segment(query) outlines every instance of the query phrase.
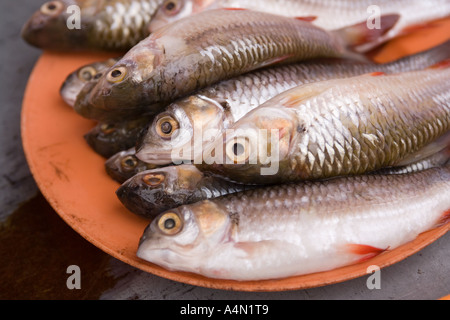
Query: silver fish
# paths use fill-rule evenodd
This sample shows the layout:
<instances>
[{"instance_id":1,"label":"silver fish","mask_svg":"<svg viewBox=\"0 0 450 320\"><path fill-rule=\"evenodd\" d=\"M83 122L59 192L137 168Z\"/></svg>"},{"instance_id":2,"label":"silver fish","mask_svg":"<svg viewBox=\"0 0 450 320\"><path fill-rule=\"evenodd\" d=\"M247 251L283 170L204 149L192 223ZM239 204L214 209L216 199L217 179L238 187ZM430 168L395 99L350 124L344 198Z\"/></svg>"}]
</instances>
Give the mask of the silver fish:
<instances>
[{"instance_id":1,"label":"silver fish","mask_svg":"<svg viewBox=\"0 0 450 320\"><path fill-rule=\"evenodd\" d=\"M184 161L195 161L202 158L202 153L212 142L207 136L216 136L228 128L250 111L279 94L300 85L319 81L349 77L372 72L396 73L423 69L450 57L450 41L424 52L404 58L394 62L380 65L371 63L356 62L352 60L333 59L306 61L302 63L276 67L256 71L222 82L199 91L193 95L181 99L171 104L161 113L156 115L152 123L138 142L136 147L137 155L141 160L161 164Z\"/></svg>"},{"instance_id":2,"label":"silver fish","mask_svg":"<svg viewBox=\"0 0 450 320\"><path fill-rule=\"evenodd\" d=\"M328 80L300 86L282 93L247 114L227 129L204 154L202 170L223 175L242 183L276 183L309 179L322 179L336 176L361 174L387 167L403 165L418 161L425 153L424 148L435 145L442 150L447 146L450 127L450 69L446 61L440 66L435 66L422 70L389 75L377 73L363 75L345 79Z\"/></svg>"},{"instance_id":3,"label":"silver fish","mask_svg":"<svg viewBox=\"0 0 450 320\"><path fill-rule=\"evenodd\" d=\"M274 186L238 193L169 210L160 215L150 223L141 238L137 254L140 258L170 270L190 272L211 278L245 281L276 279L325 271L357 263L396 248L415 239L419 234L450 222L450 166L403 175L373 175L337 178L326 181Z\"/></svg>"}]
</instances>

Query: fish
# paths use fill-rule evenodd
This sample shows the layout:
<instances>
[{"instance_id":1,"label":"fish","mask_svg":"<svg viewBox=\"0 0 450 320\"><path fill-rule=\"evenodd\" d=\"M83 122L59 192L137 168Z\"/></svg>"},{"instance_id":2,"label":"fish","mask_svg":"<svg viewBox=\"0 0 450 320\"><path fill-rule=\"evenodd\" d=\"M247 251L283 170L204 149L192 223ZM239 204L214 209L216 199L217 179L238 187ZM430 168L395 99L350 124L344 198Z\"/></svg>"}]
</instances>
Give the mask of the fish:
<instances>
[{"instance_id":1,"label":"fish","mask_svg":"<svg viewBox=\"0 0 450 320\"><path fill-rule=\"evenodd\" d=\"M105 161L105 168L106 172L113 180L122 184L135 175L141 172L159 168L163 167L163 166L158 165L141 161L135 155L135 148L129 148L131 149L120 151L109 158Z\"/></svg>"},{"instance_id":2,"label":"fish","mask_svg":"<svg viewBox=\"0 0 450 320\"><path fill-rule=\"evenodd\" d=\"M84 139L89 146L98 154L105 158L111 157L117 153L135 147L137 141L138 141L142 131L148 124L152 122L153 116L144 114L137 118L128 120L104 122L99 123L85 134L84 135Z\"/></svg>"},{"instance_id":3,"label":"fish","mask_svg":"<svg viewBox=\"0 0 450 320\"><path fill-rule=\"evenodd\" d=\"M118 51L125 52L144 39L150 34L148 25L152 17L163 0L55 0L44 3L28 20L22 28L21 36L28 44L41 49L59 51Z\"/></svg>"},{"instance_id":4,"label":"fish","mask_svg":"<svg viewBox=\"0 0 450 320\"><path fill-rule=\"evenodd\" d=\"M200 171L193 165L183 165L169 166L162 168L140 172L136 174L125 182L117 189L116 194L123 205L131 212L142 217L149 219L154 218L166 210L186 204L194 203L202 200L215 198L229 194L254 188L255 186L232 183L220 177L208 176Z\"/></svg>"},{"instance_id":5,"label":"fish","mask_svg":"<svg viewBox=\"0 0 450 320\"><path fill-rule=\"evenodd\" d=\"M377 71L388 73L394 73L424 69L446 59L450 58L450 41L441 45L420 53L386 64L356 62L349 59L316 59L299 63L259 70L227 80L198 91L194 94L180 99L170 104L160 114L156 115L151 125L145 130L136 144L136 156L142 160L160 164L175 163L190 161L197 163L201 160L203 151L214 142L207 136L216 137L249 112L279 94L300 85L320 81L339 78L345 78Z\"/></svg>"},{"instance_id":6,"label":"fish","mask_svg":"<svg viewBox=\"0 0 450 320\"><path fill-rule=\"evenodd\" d=\"M171 23L200 12L222 8L242 8L292 17L301 16L310 18L312 24L328 30L338 29L364 21L372 21L378 11L384 14L399 14L400 18L396 25L385 35L378 40L376 44L371 44L372 48L398 36L406 34L411 31L432 26L432 22L450 15L450 0L433 0L429 1L417 0L402 0L398 1L384 0L364 0L360 1L344 0L330 0L326 1L310 0L267 0L263 1L245 0L166 0L161 4L149 25L149 30L153 32Z\"/></svg>"},{"instance_id":7,"label":"fish","mask_svg":"<svg viewBox=\"0 0 450 320\"><path fill-rule=\"evenodd\" d=\"M378 170L372 174L407 174L426 170L432 168L441 167L450 164L450 145L444 149L430 156L416 162L412 163L408 165L395 167L385 168Z\"/></svg>"},{"instance_id":8,"label":"fish","mask_svg":"<svg viewBox=\"0 0 450 320\"><path fill-rule=\"evenodd\" d=\"M77 96L80 92L86 83L93 81L97 81L101 77L103 72L107 70L117 62L121 58L111 58L109 59L88 64L82 66L68 75L64 81L60 89L60 94L66 104L72 107L74 107Z\"/></svg>"},{"instance_id":9,"label":"fish","mask_svg":"<svg viewBox=\"0 0 450 320\"><path fill-rule=\"evenodd\" d=\"M367 61L363 55L351 52L350 46L384 33L392 27L398 19L398 15L383 16L382 28L370 30L364 24L333 31L326 31L302 20L246 10L230 10L220 9L209 11L183 19L158 30L127 52L124 57L105 73L87 96L78 98L76 104L90 104L98 110L113 113L121 111L131 113L135 110L142 113L141 108L148 108L148 112L160 112L153 105L161 103L170 103L176 99L213 84L254 70L278 64L285 64L320 57L350 57Z\"/></svg>"},{"instance_id":10,"label":"fish","mask_svg":"<svg viewBox=\"0 0 450 320\"><path fill-rule=\"evenodd\" d=\"M445 166L403 175L364 175L268 186L189 204L167 210L151 221L141 236L136 254L140 259L172 271L188 272L214 279L250 281L279 279L332 270L366 261L391 251L415 239L424 232L446 225L450 222L450 166Z\"/></svg>"},{"instance_id":11,"label":"fish","mask_svg":"<svg viewBox=\"0 0 450 320\"><path fill-rule=\"evenodd\" d=\"M225 176L236 182L247 183L280 183L330 178L337 176L362 174L387 167L407 165L442 150L448 145L450 124L450 64L447 60L423 70L391 74L377 72L344 79L333 79L299 86L284 92L251 111L223 132L204 153L202 163L197 165L202 171Z\"/></svg>"}]
</instances>

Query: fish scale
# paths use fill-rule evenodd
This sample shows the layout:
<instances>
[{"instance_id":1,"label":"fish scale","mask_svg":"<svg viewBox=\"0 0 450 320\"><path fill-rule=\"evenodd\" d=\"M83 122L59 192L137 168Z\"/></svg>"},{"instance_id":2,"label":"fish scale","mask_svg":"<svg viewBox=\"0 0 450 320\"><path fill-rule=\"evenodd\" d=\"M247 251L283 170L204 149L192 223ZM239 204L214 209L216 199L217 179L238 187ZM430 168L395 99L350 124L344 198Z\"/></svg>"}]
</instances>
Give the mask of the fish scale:
<instances>
[{"instance_id":1,"label":"fish scale","mask_svg":"<svg viewBox=\"0 0 450 320\"><path fill-rule=\"evenodd\" d=\"M136 44L150 34L146 27L152 16L155 12L157 8L164 0L154 1L143 0L139 1L133 0L112 0L107 2L104 9L105 13L101 12L101 18L96 21L96 29L93 35L94 37L93 41L98 43L103 47L112 49L129 48Z\"/></svg>"},{"instance_id":2,"label":"fish scale","mask_svg":"<svg viewBox=\"0 0 450 320\"><path fill-rule=\"evenodd\" d=\"M393 113L393 117L390 122L396 124L395 126L402 129L390 129L389 136L394 138L388 142L386 148L390 152L386 153L366 139L358 139L358 143L367 158L369 168L374 168L378 166L380 162L387 166L393 166L400 159L410 152L404 140L415 135L413 127L409 125L414 124L414 116L403 112ZM352 142L348 139L352 139L358 131L366 132L374 130L375 131L379 121L375 123L366 123L361 114L356 117L362 120L360 125L359 123L355 131L345 138L344 145L336 141L335 153L341 161L342 167L338 174L353 174L360 173L361 169L359 166L352 165L352 158L359 155L353 153ZM445 127L441 125L435 118L443 117L448 119L449 105L448 99L444 105L443 112L437 112L426 118L426 124L418 128L424 131L418 136L424 138L418 142L432 141L448 129L448 121ZM322 172L323 162L319 160L323 157L327 158L327 162L331 162L321 143L314 141L308 143L309 149L314 143L318 147L314 157L314 161L310 165L311 177L316 178L323 177L324 172ZM347 108L351 112L358 114L358 109L361 109L361 113L367 112L364 106L356 105L353 103L344 102L343 106ZM434 94L438 94L437 90L430 90L429 94L424 94L423 90L419 91L412 101L419 101ZM322 137L321 129L330 127L325 123L316 121L318 129L317 136ZM307 108L301 108L296 114L303 118L307 115ZM392 102L392 96L384 95L383 102L397 104ZM372 104L370 109L372 114L375 114L378 104ZM334 121L334 128L341 126L342 119ZM335 104L329 103L329 109L340 108ZM296 164L302 162L302 158L296 158ZM338 130L342 132L347 132L348 127ZM436 84L442 89L446 86L441 84ZM299 170L304 174L304 168L299 167ZM419 87L421 83L419 80L415 87ZM333 96L336 97L336 94L330 93L329 97ZM398 84L394 80L394 85L399 88ZM412 150L418 150L417 145Z\"/></svg>"}]
</instances>

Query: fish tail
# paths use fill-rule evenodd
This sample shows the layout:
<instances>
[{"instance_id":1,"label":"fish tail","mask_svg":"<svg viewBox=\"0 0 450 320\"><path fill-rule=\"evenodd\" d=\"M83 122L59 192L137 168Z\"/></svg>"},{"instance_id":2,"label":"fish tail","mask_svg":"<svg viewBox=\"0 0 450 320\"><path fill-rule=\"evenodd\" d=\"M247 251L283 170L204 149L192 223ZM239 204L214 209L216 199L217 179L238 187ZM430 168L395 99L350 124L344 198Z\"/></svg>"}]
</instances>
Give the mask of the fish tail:
<instances>
[{"instance_id":1,"label":"fish tail","mask_svg":"<svg viewBox=\"0 0 450 320\"><path fill-rule=\"evenodd\" d=\"M345 55L352 59L361 60L366 62L373 61L373 55L365 52L360 52L357 47L366 46L372 48L376 45L371 44L381 45L380 41L386 33L390 31L395 26L401 16L397 14L391 14L387 15L380 16L380 22L379 26L370 27L368 21L366 21L353 25L332 31L337 34L343 42L343 44L346 49Z\"/></svg>"}]
</instances>

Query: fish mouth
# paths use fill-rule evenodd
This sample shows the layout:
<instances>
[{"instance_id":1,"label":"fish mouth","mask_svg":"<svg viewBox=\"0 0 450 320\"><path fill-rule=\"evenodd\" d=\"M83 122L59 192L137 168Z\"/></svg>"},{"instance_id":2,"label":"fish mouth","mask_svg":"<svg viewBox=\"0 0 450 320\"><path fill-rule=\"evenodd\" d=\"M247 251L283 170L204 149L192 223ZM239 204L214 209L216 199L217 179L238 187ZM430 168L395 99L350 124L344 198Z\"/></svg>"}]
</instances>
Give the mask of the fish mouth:
<instances>
[{"instance_id":1,"label":"fish mouth","mask_svg":"<svg viewBox=\"0 0 450 320\"><path fill-rule=\"evenodd\" d=\"M155 211L157 207L152 203L145 200L139 193L139 186L131 186L129 183L125 182L116 190L116 195L121 202L128 210L137 215L149 219L154 218L159 212Z\"/></svg>"},{"instance_id":2,"label":"fish mouth","mask_svg":"<svg viewBox=\"0 0 450 320\"><path fill-rule=\"evenodd\" d=\"M42 48L42 38L43 38L41 34L43 29L47 22L47 20L42 17L35 15L33 15L23 26L21 30L21 36L23 40L24 40L29 44L38 48Z\"/></svg>"},{"instance_id":3,"label":"fish mouth","mask_svg":"<svg viewBox=\"0 0 450 320\"><path fill-rule=\"evenodd\" d=\"M161 152L155 153L150 150L148 150L144 147L141 148L136 150L136 157L140 160L144 162L153 164L159 166L169 165L175 162L174 161L174 160L171 153L169 152Z\"/></svg>"}]
</instances>

